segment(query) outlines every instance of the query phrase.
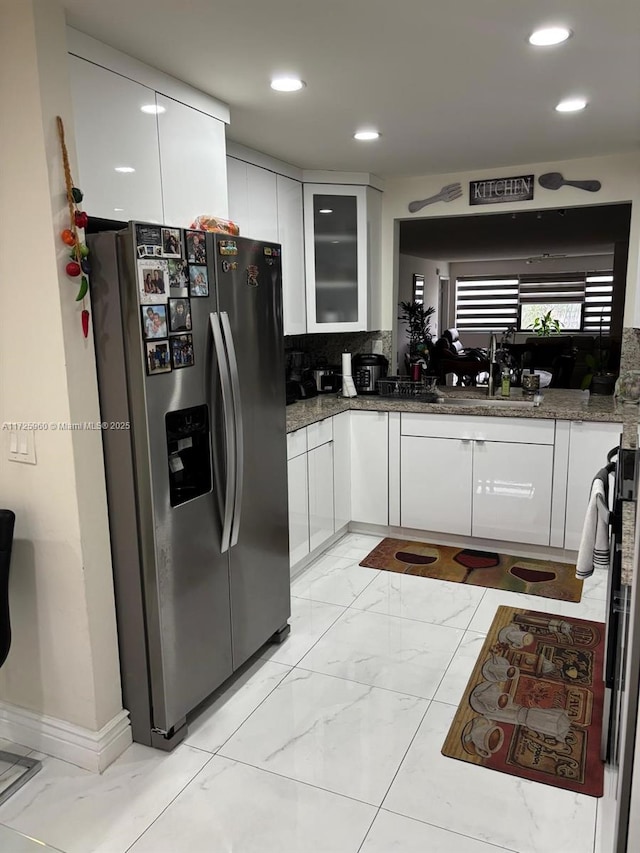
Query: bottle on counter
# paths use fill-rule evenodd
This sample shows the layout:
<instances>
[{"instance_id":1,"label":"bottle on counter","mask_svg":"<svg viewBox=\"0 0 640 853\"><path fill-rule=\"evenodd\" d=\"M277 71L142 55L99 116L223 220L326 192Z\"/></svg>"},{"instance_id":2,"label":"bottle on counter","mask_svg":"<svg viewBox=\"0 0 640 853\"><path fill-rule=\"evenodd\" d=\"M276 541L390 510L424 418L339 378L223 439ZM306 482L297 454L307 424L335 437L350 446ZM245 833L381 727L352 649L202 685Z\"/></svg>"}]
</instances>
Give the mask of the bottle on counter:
<instances>
[{"instance_id":1,"label":"bottle on counter","mask_svg":"<svg viewBox=\"0 0 640 853\"><path fill-rule=\"evenodd\" d=\"M501 373L501 397L509 397L511 388L511 376L509 368L503 365Z\"/></svg>"}]
</instances>

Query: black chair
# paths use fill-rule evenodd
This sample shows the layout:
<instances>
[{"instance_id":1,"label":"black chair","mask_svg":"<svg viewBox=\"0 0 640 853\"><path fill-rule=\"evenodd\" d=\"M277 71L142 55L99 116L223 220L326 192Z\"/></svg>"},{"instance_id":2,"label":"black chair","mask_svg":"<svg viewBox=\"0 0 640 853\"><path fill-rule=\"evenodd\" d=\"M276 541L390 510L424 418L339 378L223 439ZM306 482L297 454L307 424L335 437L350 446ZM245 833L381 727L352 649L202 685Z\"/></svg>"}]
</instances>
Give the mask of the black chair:
<instances>
[{"instance_id":1,"label":"black chair","mask_svg":"<svg viewBox=\"0 0 640 853\"><path fill-rule=\"evenodd\" d=\"M445 383L447 373L455 373L461 385L477 385L478 374L485 373L489 370L489 363L486 352L477 348L465 349L459 339L458 329L447 329L436 342L433 355L434 371L438 378L439 385Z\"/></svg>"},{"instance_id":2,"label":"black chair","mask_svg":"<svg viewBox=\"0 0 640 853\"><path fill-rule=\"evenodd\" d=\"M8 656L11 644L11 632L9 602L9 572L15 522L15 514L10 510L0 509L0 668L4 663ZM0 790L0 805L4 802L18 790L41 769L41 761L6 751L0 749L0 760L10 765L24 768L23 772L5 788Z\"/></svg>"}]
</instances>

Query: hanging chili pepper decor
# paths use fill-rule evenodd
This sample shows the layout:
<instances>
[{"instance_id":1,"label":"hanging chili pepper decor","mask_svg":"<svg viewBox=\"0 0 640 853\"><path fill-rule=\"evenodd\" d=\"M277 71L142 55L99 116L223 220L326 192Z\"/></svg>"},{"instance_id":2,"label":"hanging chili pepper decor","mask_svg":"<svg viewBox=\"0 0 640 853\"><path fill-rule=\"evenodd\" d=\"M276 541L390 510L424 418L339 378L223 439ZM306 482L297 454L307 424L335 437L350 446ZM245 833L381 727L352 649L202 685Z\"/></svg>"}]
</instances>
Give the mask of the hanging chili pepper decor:
<instances>
[{"instance_id":1,"label":"hanging chili pepper decor","mask_svg":"<svg viewBox=\"0 0 640 853\"><path fill-rule=\"evenodd\" d=\"M70 279L77 281L79 276L79 287L75 302L82 302L81 322L84 337L88 338L90 314L86 307L85 301L89 288L89 280L88 276L90 272L89 250L79 234L79 229L84 230L88 223L88 215L77 207L83 201L83 194L81 190L73 185L65 139L63 121L58 115L57 125L62 154L66 188L66 194L69 211L69 227L64 229L60 235L61 240L70 248L69 261L66 265L65 272Z\"/></svg>"}]
</instances>

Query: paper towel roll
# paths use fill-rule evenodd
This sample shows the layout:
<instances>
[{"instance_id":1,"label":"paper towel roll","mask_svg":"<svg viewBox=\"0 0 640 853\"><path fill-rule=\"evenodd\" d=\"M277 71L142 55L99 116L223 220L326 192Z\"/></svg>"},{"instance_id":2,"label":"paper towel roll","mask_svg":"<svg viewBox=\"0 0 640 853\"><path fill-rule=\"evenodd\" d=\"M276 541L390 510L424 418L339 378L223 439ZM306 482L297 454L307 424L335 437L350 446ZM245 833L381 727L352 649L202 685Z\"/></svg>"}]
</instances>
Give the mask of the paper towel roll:
<instances>
[{"instance_id":1,"label":"paper towel roll","mask_svg":"<svg viewBox=\"0 0 640 853\"><path fill-rule=\"evenodd\" d=\"M352 376L351 358L351 354L346 352L342 354L342 373L343 377L348 376Z\"/></svg>"}]
</instances>

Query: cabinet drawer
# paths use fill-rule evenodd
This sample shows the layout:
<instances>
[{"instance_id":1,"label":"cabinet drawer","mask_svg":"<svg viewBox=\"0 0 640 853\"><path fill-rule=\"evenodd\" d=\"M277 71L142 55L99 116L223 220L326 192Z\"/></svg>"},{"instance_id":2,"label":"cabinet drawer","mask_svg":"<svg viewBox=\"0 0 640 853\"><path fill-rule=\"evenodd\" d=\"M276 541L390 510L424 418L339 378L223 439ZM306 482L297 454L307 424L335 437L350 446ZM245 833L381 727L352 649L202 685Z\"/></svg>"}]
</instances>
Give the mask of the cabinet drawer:
<instances>
[{"instance_id":1,"label":"cabinet drawer","mask_svg":"<svg viewBox=\"0 0 640 853\"><path fill-rule=\"evenodd\" d=\"M332 422L332 418L330 417L318 422L307 426L307 441L308 451L332 441L333 437Z\"/></svg>"},{"instance_id":2,"label":"cabinet drawer","mask_svg":"<svg viewBox=\"0 0 640 853\"><path fill-rule=\"evenodd\" d=\"M452 438L521 443L553 445L555 434L555 420L502 417L498 418L471 416L442 415L438 414L428 415L412 413L403 413L401 417L401 434L406 435L442 438Z\"/></svg>"},{"instance_id":3,"label":"cabinet drawer","mask_svg":"<svg viewBox=\"0 0 640 853\"><path fill-rule=\"evenodd\" d=\"M287 434L287 459L289 460L307 452L307 427L303 427L303 428Z\"/></svg>"}]
</instances>

